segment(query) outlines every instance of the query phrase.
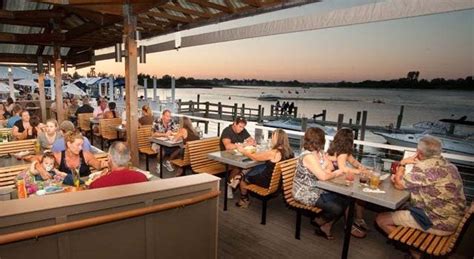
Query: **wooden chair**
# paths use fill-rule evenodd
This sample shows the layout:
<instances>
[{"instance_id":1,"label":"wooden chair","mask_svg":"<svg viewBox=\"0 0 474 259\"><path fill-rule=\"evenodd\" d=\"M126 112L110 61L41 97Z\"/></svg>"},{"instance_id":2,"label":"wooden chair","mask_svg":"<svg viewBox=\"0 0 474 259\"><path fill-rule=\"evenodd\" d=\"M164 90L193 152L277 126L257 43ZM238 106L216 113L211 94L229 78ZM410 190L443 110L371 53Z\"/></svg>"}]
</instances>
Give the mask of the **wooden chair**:
<instances>
[{"instance_id":1,"label":"wooden chair","mask_svg":"<svg viewBox=\"0 0 474 259\"><path fill-rule=\"evenodd\" d=\"M113 118L111 119L100 119L99 124L99 134L95 134L95 135L100 137L101 141L101 147L103 151L104 149L104 142L110 142L113 140L117 140L118 138L118 132L112 127L121 125L122 121L121 118Z\"/></svg>"},{"instance_id":2,"label":"wooden chair","mask_svg":"<svg viewBox=\"0 0 474 259\"><path fill-rule=\"evenodd\" d=\"M12 133L12 128L0 128L0 135L7 134L11 135Z\"/></svg>"},{"instance_id":3,"label":"wooden chair","mask_svg":"<svg viewBox=\"0 0 474 259\"><path fill-rule=\"evenodd\" d=\"M300 203L294 199L292 193L293 185L293 181L296 169L297 159L298 158L295 158L281 162L281 166L283 182L283 186L284 198L288 206L296 210L297 213L296 218L296 223L295 238L299 240L300 239L301 223L301 217L303 212L307 211L311 213L318 213L322 210L319 208L314 206L310 206Z\"/></svg>"},{"instance_id":4,"label":"wooden chair","mask_svg":"<svg viewBox=\"0 0 474 259\"><path fill-rule=\"evenodd\" d=\"M418 249L422 252L429 255L439 256L443 256L451 252L464 229L467 228L467 223L474 212L474 202L471 202L471 206L467 208L463 218L456 229L454 233L448 236L440 236L423 232L423 231L407 227L399 226L393 231L389 234L389 238L410 246L414 248Z\"/></svg>"},{"instance_id":5,"label":"wooden chair","mask_svg":"<svg viewBox=\"0 0 474 259\"><path fill-rule=\"evenodd\" d=\"M186 173L186 168L190 166L190 162L189 149L187 143L184 150L184 153L183 158L175 159L174 160L170 160L171 163L178 167L183 168L183 175L187 174Z\"/></svg>"},{"instance_id":6,"label":"wooden chair","mask_svg":"<svg viewBox=\"0 0 474 259\"><path fill-rule=\"evenodd\" d=\"M220 151L219 141L220 141L219 137L210 138L192 141L187 142L187 146L189 150L190 163L192 171L195 173L204 173L213 174L213 175L225 172L226 168L224 164L208 158L208 153Z\"/></svg>"},{"instance_id":7,"label":"wooden chair","mask_svg":"<svg viewBox=\"0 0 474 259\"><path fill-rule=\"evenodd\" d=\"M79 114L78 115L78 125L79 129L87 135L88 132L89 134L92 130L91 127L90 118L94 117L93 116L93 113L81 113ZM92 139L92 135L91 133L91 137Z\"/></svg>"},{"instance_id":8,"label":"wooden chair","mask_svg":"<svg viewBox=\"0 0 474 259\"><path fill-rule=\"evenodd\" d=\"M148 126L146 127L140 127L137 132L138 136L138 146L139 152L140 154L144 154L146 157L146 170L149 171L149 157L151 156L155 156L158 154L151 147L150 139L152 135L152 128Z\"/></svg>"},{"instance_id":9,"label":"wooden chair","mask_svg":"<svg viewBox=\"0 0 474 259\"><path fill-rule=\"evenodd\" d=\"M0 155L4 155L13 153L17 153L21 151L34 151L35 147L36 139L29 139L27 140L22 140L16 141L4 142L0 143Z\"/></svg>"},{"instance_id":10,"label":"wooden chair","mask_svg":"<svg viewBox=\"0 0 474 259\"><path fill-rule=\"evenodd\" d=\"M265 188L254 184L250 184L247 186L247 190L255 194L262 202L262 207L261 224L264 225L266 224L266 216L267 202L270 198L274 196L273 194L277 193L278 189L279 189L282 171L282 165L285 165L285 161L281 161L276 164L273 171L270 182L269 187Z\"/></svg>"},{"instance_id":11,"label":"wooden chair","mask_svg":"<svg viewBox=\"0 0 474 259\"><path fill-rule=\"evenodd\" d=\"M24 165L20 165L12 167L10 167L0 168L0 188L11 188L15 186L15 179L19 173L25 170L30 167L29 163Z\"/></svg>"}]
</instances>

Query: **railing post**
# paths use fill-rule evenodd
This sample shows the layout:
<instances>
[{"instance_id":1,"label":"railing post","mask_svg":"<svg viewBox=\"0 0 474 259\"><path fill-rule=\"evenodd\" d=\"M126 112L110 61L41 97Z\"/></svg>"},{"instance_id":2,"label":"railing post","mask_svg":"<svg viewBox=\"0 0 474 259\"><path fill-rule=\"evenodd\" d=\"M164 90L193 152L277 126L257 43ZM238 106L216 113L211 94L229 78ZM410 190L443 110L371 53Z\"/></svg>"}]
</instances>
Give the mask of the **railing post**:
<instances>
[{"instance_id":1,"label":"railing post","mask_svg":"<svg viewBox=\"0 0 474 259\"><path fill-rule=\"evenodd\" d=\"M264 118L264 107L262 107L261 112L261 120L258 122L262 122Z\"/></svg>"},{"instance_id":2,"label":"railing post","mask_svg":"<svg viewBox=\"0 0 474 259\"><path fill-rule=\"evenodd\" d=\"M262 120L262 108L260 104L258 105L258 109L257 122L261 122Z\"/></svg>"},{"instance_id":3,"label":"railing post","mask_svg":"<svg viewBox=\"0 0 474 259\"><path fill-rule=\"evenodd\" d=\"M273 117L274 113L274 106L272 103L270 113L270 117Z\"/></svg>"},{"instance_id":4,"label":"railing post","mask_svg":"<svg viewBox=\"0 0 474 259\"><path fill-rule=\"evenodd\" d=\"M362 122L360 132L360 140L363 141L365 140L365 132L367 120L367 111L363 111L362 114ZM359 153L362 153L363 151L363 145L359 145Z\"/></svg>"},{"instance_id":5,"label":"railing post","mask_svg":"<svg viewBox=\"0 0 474 259\"><path fill-rule=\"evenodd\" d=\"M233 119L234 121L237 117L238 109L238 104L236 103L234 103L233 112Z\"/></svg>"},{"instance_id":6,"label":"railing post","mask_svg":"<svg viewBox=\"0 0 474 259\"><path fill-rule=\"evenodd\" d=\"M246 104L242 103L241 112L241 116L244 117L245 117L245 105Z\"/></svg>"},{"instance_id":7,"label":"railing post","mask_svg":"<svg viewBox=\"0 0 474 259\"><path fill-rule=\"evenodd\" d=\"M181 101L181 99L178 99L177 103L178 109L178 114L181 114L182 113L182 109L181 104L182 106Z\"/></svg>"},{"instance_id":8,"label":"railing post","mask_svg":"<svg viewBox=\"0 0 474 259\"><path fill-rule=\"evenodd\" d=\"M338 130L340 130L342 127L343 120L344 114L338 114L337 129Z\"/></svg>"},{"instance_id":9,"label":"railing post","mask_svg":"<svg viewBox=\"0 0 474 259\"><path fill-rule=\"evenodd\" d=\"M397 118L397 120L396 129L400 129L403 117L404 109L404 105L402 105L400 109L400 113Z\"/></svg>"},{"instance_id":10,"label":"railing post","mask_svg":"<svg viewBox=\"0 0 474 259\"><path fill-rule=\"evenodd\" d=\"M194 115L194 104L192 100L190 100L189 104L189 108L191 112L192 115Z\"/></svg>"},{"instance_id":11,"label":"railing post","mask_svg":"<svg viewBox=\"0 0 474 259\"><path fill-rule=\"evenodd\" d=\"M220 122L218 122L217 127L217 135L219 138L220 134Z\"/></svg>"},{"instance_id":12,"label":"railing post","mask_svg":"<svg viewBox=\"0 0 474 259\"><path fill-rule=\"evenodd\" d=\"M218 115L219 119L222 119L222 106L221 102L218 102Z\"/></svg>"},{"instance_id":13,"label":"railing post","mask_svg":"<svg viewBox=\"0 0 474 259\"><path fill-rule=\"evenodd\" d=\"M293 112L293 114L294 118L297 118L297 113L298 107L294 107Z\"/></svg>"},{"instance_id":14,"label":"railing post","mask_svg":"<svg viewBox=\"0 0 474 259\"><path fill-rule=\"evenodd\" d=\"M322 121L326 121L326 115L327 111L325 110L326 109L322 110Z\"/></svg>"},{"instance_id":15,"label":"railing post","mask_svg":"<svg viewBox=\"0 0 474 259\"><path fill-rule=\"evenodd\" d=\"M208 118L209 114L209 101L207 101L205 105L205 118Z\"/></svg>"}]
</instances>

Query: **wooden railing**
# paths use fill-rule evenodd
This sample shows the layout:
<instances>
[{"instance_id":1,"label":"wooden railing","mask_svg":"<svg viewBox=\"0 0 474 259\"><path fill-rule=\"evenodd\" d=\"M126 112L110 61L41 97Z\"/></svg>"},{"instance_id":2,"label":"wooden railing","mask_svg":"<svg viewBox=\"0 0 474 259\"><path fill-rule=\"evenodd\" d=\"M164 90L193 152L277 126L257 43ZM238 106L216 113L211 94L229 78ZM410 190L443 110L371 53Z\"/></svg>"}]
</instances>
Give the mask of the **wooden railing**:
<instances>
[{"instance_id":1,"label":"wooden railing","mask_svg":"<svg viewBox=\"0 0 474 259\"><path fill-rule=\"evenodd\" d=\"M221 191L211 191L206 193L193 197L167 203L155 205L148 207L135 209L101 216L59 224L22 231L1 235L0 236L0 245L36 238L37 239L41 237L68 231L80 229L117 221L142 216L148 214L179 208L195 204L218 197Z\"/></svg>"}]
</instances>

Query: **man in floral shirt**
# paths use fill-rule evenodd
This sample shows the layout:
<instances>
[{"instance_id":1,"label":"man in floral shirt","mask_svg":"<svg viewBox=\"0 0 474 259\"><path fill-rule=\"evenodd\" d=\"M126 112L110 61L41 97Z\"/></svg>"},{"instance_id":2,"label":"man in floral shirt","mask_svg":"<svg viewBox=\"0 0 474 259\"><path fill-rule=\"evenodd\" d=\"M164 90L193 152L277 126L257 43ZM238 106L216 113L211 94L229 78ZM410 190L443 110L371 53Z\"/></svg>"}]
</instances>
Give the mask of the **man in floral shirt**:
<instances>
[{"instance_id":1,"label":"man in floral shirt","mask_svg":"<svg viewBox=\"0 0 474 259\"><path fill-rule=\"evenodd\" d=\"M167 137L171 136L172 132L176 132L178 130L178 126L172 119L171 114L171 110L165 109L162 113L161 118L157 119L154 123L153 129L154 129L153 137ZM176 148L164 147L163 150L164 151L163 158L168 156L172 154L175 149ZM165 160L163 164L169 172L173 172L174 170L169 160ZM153 144L152 147L156 152L159 152L159 147L157 144ZM159 163L157 166L157 173L159 173ZM158 158L161 156L158 154Z\"/></svg>"},{"instance_id":2,"label":"man in floral shirt","mask_svg":"<svg viewBox=\"0 0 474 259\"><path fill-rule=\"evenodd\" d=\"M465 198L462 180L456 166L452 164L441 156L442 146L441 142L437 138L429 136L425 136L419 142L416 155L405 159L401 161L396 173L391 177L395 188L400 189L404 189L410 192L410 206L405 210L379 214L376 219L377 223L387 234L391 232L399 225L418 229L432 234L441 235L450 235L455 231L465 211ZM413 169L409 172L405 173L405 164L414 164ZM417 257L420 255L413 252L412 250L412 256Z\"/></svg>"}]
</instances>

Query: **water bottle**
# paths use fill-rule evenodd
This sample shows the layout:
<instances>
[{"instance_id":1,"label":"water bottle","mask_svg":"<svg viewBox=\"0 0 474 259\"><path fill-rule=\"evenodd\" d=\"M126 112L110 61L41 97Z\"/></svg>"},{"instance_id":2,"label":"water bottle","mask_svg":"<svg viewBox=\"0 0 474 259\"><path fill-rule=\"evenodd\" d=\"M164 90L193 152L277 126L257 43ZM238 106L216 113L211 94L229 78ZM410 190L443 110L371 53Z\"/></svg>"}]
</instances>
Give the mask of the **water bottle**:
<instances>
[{"instance_id":1,"label":"water bottle","mask_svg":"<svg viewBox=\"0 0 474 259\"><path fill-rule=\"evenodd\" d=\"M203 133L199 126L196 127L196 131L198 134L199 138L203 138Z\"/></svg>"},{"instance_id":2,"label":"water bottle","mask_svg":"<svg viewBox=\"0 0 474 259\"><path fill-rule=\"evenodd\" d=\"M79 173L78 169L73 169L73 183L76 188L79 188L80 186L80 180Z\"/></svg>"}]
</instances>

